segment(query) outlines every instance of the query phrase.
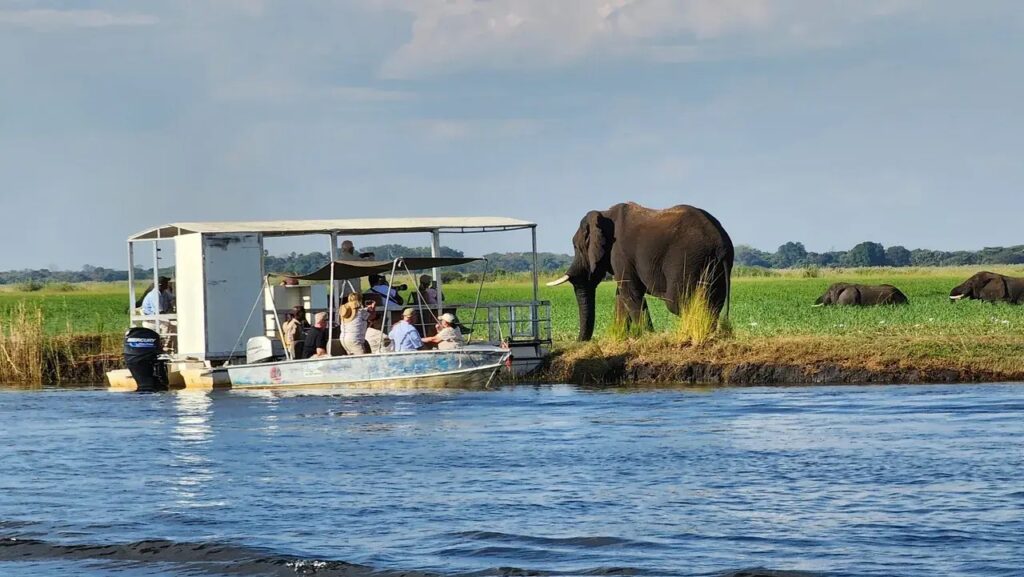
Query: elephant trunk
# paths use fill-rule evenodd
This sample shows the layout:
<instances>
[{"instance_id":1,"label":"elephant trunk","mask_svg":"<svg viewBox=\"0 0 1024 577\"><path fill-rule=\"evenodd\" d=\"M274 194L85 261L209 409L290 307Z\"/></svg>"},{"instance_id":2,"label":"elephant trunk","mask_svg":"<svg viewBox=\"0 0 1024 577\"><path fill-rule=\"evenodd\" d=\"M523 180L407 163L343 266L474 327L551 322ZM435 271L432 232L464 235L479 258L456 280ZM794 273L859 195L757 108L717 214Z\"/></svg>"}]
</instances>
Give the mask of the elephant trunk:
<instances>
[{"instance_id":1,"label":"elephant trunk","mask_svg":"<svg viewBox=\"0 0 1024 577\"><path fill-rule=\"evenodd\" d=\"M575 285L575 295L577 300L579 313L579 328L578 341L589 341L593 336L595 320L596 286L584 285Z\"/></svg>"}]
</instances>

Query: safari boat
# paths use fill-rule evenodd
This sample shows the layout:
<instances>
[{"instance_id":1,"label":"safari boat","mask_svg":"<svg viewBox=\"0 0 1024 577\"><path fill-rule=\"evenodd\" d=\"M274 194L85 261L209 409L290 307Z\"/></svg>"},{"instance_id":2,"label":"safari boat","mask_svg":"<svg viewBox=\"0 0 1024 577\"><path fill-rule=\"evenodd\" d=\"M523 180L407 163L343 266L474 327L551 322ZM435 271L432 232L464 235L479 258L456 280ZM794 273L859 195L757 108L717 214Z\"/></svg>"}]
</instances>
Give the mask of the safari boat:
<instances>
[{"instance_id":1,"label":"safari boat","mask_svg":"<svg viewBox=\"0 0 1024 577\"><path fill-rule=\"evenodd\" d=\"M174 223L143 231L128 239L130 324L125 343L127 369L111 371L107 376L112 389L123 390L150 388L247 388L407 386L487 386L507 367L514 374L525 374L540 365L551 341L550 302L538 300L536 224L498 216L441 218L189 223ZM281 318L296 305L302 305L310 321L322 311L335 320L338 298L345 286L354 292L361 277L390 272L390 284L401 278L415 279L412 271L429 271L438 295L437 303L412 305L419 312L421 336L433 332L433 320L447 312L457 316L467 337L466 346L456 349L345 355L330 322L327 356L296 360L281 340ZM533 246L533 300L519 302L481 303L479 288L475 303L444 303L440 269L485 259L440 257L441 235L517 231L529 231ZM322 235L328 238L331 261L310 275L287 274L288 282L273 282L283 275L264 272L265 241L276 237ZM400 257L390 260L340 260L339 239L393 233L429 233L432 257ZM136 254L139 243L152 243L154 288L161 286L161 262L168 244L174 253L174 309L145 315L136 305ZM388 306L379 322L383 334L399 312Z\"/></svg>"}]
</instances>

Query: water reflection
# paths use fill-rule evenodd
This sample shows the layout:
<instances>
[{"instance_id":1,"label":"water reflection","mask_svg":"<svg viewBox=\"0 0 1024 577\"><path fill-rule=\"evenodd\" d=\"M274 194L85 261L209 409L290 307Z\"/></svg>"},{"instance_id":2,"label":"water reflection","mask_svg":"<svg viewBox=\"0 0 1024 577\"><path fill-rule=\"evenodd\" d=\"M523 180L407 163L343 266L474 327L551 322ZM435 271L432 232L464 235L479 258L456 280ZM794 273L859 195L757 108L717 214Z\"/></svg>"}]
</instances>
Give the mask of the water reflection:
<instances>
[{"instance_id":1,"label":"water reflection","mask_svg":"<svg viewBox=\"0 0 1024 577\"><path fill-rule=\"evenodd\" d=\"M175 423L171 431L169 447L174 461L172 468L174 475L171 481L171 489L176 507L193 508L216 506L220 503L207 498L208 485L213 482L215 476L210 453L210 447L213 430L211 424L212 408L212 399L208 393L196 391L182 391L173 395L176 415Z\"/></svg>"}]
</instances>

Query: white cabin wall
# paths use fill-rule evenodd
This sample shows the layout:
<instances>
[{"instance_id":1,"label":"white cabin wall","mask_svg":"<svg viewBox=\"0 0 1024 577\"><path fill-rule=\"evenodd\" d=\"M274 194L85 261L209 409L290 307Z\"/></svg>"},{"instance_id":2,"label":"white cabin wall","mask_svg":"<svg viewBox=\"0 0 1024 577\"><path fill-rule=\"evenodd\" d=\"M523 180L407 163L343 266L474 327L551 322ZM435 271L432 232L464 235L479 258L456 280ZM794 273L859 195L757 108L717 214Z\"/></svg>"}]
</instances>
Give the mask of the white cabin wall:
<instances>
[{"instance_id":1,"label":"white cabin wall","mask_svg":"<svg viewBox=\"0 0 1024 577\"><path fill-rule=\"evenodd\" d=\"M205 313L205 285L203 275L203 257L202 234L186 234L175 237L175 289L178 325L177 350L179 355L195 356L204 359L206 350Z\"/></svg>"}]
</instances>

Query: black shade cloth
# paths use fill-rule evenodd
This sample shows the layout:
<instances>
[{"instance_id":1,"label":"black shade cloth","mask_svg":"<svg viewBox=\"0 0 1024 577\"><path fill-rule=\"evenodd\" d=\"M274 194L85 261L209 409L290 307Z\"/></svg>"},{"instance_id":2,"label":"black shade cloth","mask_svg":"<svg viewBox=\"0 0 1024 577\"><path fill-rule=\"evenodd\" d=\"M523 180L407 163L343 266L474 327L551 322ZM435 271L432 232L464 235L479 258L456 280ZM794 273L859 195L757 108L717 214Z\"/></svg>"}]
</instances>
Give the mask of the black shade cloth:
<instances>
[{"instance_id":1,"label":"black shade cloth","mask_svg":"<svg viewBox=\"0 0 1024 577\"><path fill-rule=\"evenodd\" d=\"M391 261L369 261L363 260L335 261L309 274L299 276L280 273L271 273L276 276L286 276L300 280L313 281L331 281L331 271L333 266L335 280L355 279L373 274L390 273L393 268L397 271L410 270L420 270L461 265L485 259L477 258L465 258L443 257L439 258L423 257L398 258L397 266Z\"/></svg>"}]
</instances>

